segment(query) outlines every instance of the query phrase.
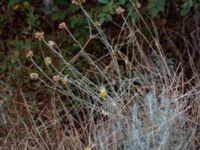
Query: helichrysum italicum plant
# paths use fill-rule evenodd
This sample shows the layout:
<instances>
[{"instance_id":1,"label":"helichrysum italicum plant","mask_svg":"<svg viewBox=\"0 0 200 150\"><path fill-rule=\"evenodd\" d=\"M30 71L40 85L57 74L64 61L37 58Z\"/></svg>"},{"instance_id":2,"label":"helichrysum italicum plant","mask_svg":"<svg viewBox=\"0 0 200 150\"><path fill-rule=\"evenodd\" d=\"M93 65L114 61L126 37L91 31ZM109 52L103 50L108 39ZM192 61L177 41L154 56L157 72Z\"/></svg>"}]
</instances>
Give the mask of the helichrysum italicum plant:
<instances>
[{"instance_id":1,"label":"helichrysum italicum plant","mask_svg":"<svg viewBox=\"0 0 200 150\"><path fill-rule=\"evenodd\" d=\"M114 122L111 122L112 126L110 129L110 134L104 135L106 134L100 131L104 129L99 129L98 136L98 144L101 149L113 149L111 145L110 146L106 144L106 140L111 140L115 137L114 141L116 145L117 149L136 150L175 150L173 149L187 150L190 145L190 141L193 137L191 129L186 130L183 128L185 125L185 120L183 114L180 113L180 106L178 101L171 100L164 96L161 96L159 100L152 92L148 92L141 101L144 105L142 107L134 102L130 108L130 116L124 116L120 113L114 114Z\"/></svg>"},{"instance_id":2,"label":"helichrysum italicum plant","mask_svg":"<svg viewBox=\"0 0 200 150\"><path fill-rule=\"evenodd\" d=\"M88 136L88 141L93 144L94 149L110 150L167 150L180 149L186 150L191 142L189 142L192 138L191 130L184 130L185 120L180 108L181 104L179 104L178 100L168 97L163 94L158 97L150 87L146 92L141 88L133 86L135 78L132 72L133 67L132 64L136 64L135 68L138 67L138 62L133 60L137 57L131 58L134 63L130 64L130 58L125 58L116 45L124 45L120 43L113 44L109 42L100 25L93 21L81 5L80 4L86 1L72 1L76 4L79 5L91 23L95 26L98 33L98 37L106 47L112 63L112 70L114 73L107 71L103 71L101 66L96 63L91 56L84 51L84 47L77 41L64 22L59 24L59 29L66 29L69 34L72 38L79 46L81 50L79 54L91 64L93 65L97 72L97 80L90 80L88 76L84 75L85 72L80 71L64 58L61 51L53 41L46 42L44 38L44 33L40 32L35 32L35 38L44 42L54 54L58 56L64 65L62 70L59 71L52 63L50 57L46 57L44 61L47 66L51 64L52 67L56 73L53 77L49 77L43 70L36 65L49 81L51 83L44 82L49 88L56 89L49 84L52 83L57 85L57 91L66 96L74 103L78 103L89 112L89 120L100 120L106 118L105 122L102 122L97 125L93 122L89 122L87 127L84 126L85 121L77 123L87 129L95 126L95 130L84 135L84 138ZM143 84L148 84L153 82L148 80L155 80L156 86L162 94L160 77L162 79L163 72L159 70L162 66L155 69L146 67L150 64L142 62L148 62L140 46L136 46L138 43L135 33L130 35L130 39L126 41L130 47L126 49L133 49L134 53L138 53L135 49L139 49L140 50L138 55L143 55L138 59L143 59L139 69L145 72L143 77L137 76L138 79L143 78L140 86L143 87ZM116 53L118 53L123 58L126 65L130 65L129 69L125 70L121 64L119 64ZM115 11L121 15L124 13L124 9L120 7ZM107 82L106 87L98 87L104 83L99 83L99 81L103 81ZM132 27L127 24L127 19L124 24L129 29L132 34ZM69 73L67 76L62 73L65 68ZM37 75L32 74L32 79L38 78ZM86 150L90 150L92 148L80 146ZM96 118L96 114L97 114L103 117ZM27 56L32 57L31 51ZM79 105L75 110L79 111ZM127 29L124 26L123 31ZM133 43L129 42L133 39ZM146 73L144 70L148 68ZM106 99L106 101L102 101L102 99ZM141 90L143 92L137 92ZM79 115L77 118L81 118Z\"/></svg>"}]
</instances>

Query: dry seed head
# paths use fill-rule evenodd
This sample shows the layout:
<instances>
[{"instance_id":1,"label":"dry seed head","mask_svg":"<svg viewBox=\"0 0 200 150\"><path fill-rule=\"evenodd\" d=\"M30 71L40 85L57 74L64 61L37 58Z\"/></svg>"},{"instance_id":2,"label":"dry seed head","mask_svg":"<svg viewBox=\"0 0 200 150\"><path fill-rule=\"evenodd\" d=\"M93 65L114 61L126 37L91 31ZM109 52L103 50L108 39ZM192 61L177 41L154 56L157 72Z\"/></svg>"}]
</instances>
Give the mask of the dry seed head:
<instances>
[{"instance_id":1,"label":"dry seed head","mask_svg":"<svg viewBox=\"0 0 200 150\"><path fill-rule=\"evenodd\" d=\"M72 0L72 4L78 5L82 5L80 4L85 3L85 0Z\"/></svg>"},{"instance_id":2,"label":"dry seed head","mask_svg":"<svg viewBox=\"0 0 200 150\"><path fill-rule=\"evenodd\" d=\"M112 85L116 85L117 83L117 82L114 78L111 82Z\"/></svg>"},{"instance_id":3,"label":"dry seed head","mask_svg":"<svg viewBox=\"0 0 200 150\"><path fill-rule=\"evenodd\" d=\"M26 53L26 58L32 58L33 56L33 52L34 51L30 50Z\"/></svg>"},{"instance_id":4,"label":"dry seed head","mask_svg":"<svg viewBox=\"0 0 200 150\"><path fill-rule=\"evenodd\" d=\"M125 10L121 7L118 7L116 10L116 12L118 15L123 14Z\"/></svg>"},{"instance_id":5,"label":"dry seed head","mask_svg":"<svg viewBox=\"0 0 200 150\"><path fill-rule=\"evenodd\" d=\"M68 76L63 76L65 77L61 79L62 84L66 84L68 81Z\"/></svg>"},{"instance_id":6,"label":"dry seed head","mask_svg":"<svg viewBox=\"0 0 200 150\"><path fill-rule=\"evenodd\" d=\"M102 114L105 116L109 116L110 114L110 113L104 110L102 110L101 113Z\"/></svg>"},{"instance_id":7,"label":"dry seed head","mask_svg":"<svg viewBox=\"0 0 200 150\"><path fill-rule=\"evenodd\" d=\"M97 21L96 23L95 21L95 25L98 27L99 27L101 26L100 22Z\"/></svg>"},{"instance_id":8,"label":"dry seed head","mask_svg":"<svg viewBox=\"0 0 200 150\"><path fill-rule=\"evenodd\" d=\"M59 82L61 79L61 77L59 75L55 75L54 77L53 75L53 79L55 82Z\"/></svg>"},{"instance_id":9,"label":"dry seed head","mask_svg":"<svg viewBox=\"0 0 200 150\"><path fill-rule=\"evenodd\" d=\"M32 81L33 80L37 80L39 77L40 76L36 73L30 73L29 75Z\"/></svg>"},{"instance_id":10,"label":"dry seed head","mask_svg":"<svg viewBox=\"0 0 200 150\"><path fill-rule=\"evenodd\" d=\"M44 32L36 32L34 35L35 38L41 41L42 40L44 39Z\"/></svg>"},{"instance_id":11,"label":"dry seed head","mask_svg":"<svg viewBox=\"0 0 200 150\"><path fill-rule=\"evenodd\" d=\"M140 1L135 1L135 6L137 9L141 8L141 3L138 2Z\"/></svg>"},{"instance_id":12,"label":"dry seed head","mask_svg":"<svg viewBox=\"0 0 200 150\"><path fill-rule=\"evenodd\" d=\"M55 46L55 42L53 41L49 41L48 44L49 47L52 48Z\"/></svg>"},{"instance_id":13,"label":"dry seed head","mask_svg":"<svg viewBox=\"0 0 200 150\"><path fill-rule=\"evenodd\" d=\"M14 10L18 10L20 6L21 5L17 4L13 7Z\"/></svg>"},{"instance_id":14,"label":"dry seed head","mask_svg":"<svg viewBox=\"0 0 200 150\"><path fill-rule=\"evenodd\" d=\"M65 29L66 28L66 24L67 23L63 22L59 24L59 29Z\"/></svg>"},{"instance_id":15,"label":"dry seed head","mask_svg":"<svg viewBox=\"0 0 200 150\"><path fill-rule=\"evenodd\" d=\"M44 60L44 61L47 66L52 63L51 58L50 57L46 57Z\"/></svg>"}]
</instances>

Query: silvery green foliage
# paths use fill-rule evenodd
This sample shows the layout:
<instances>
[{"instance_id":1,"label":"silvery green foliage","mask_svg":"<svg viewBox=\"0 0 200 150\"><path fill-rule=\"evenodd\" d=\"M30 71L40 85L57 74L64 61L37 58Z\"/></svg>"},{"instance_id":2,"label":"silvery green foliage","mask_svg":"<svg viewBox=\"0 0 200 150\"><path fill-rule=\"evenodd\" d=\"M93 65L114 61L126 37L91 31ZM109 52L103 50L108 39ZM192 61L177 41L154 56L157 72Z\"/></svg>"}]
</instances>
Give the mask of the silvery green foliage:
<instances>
[{"instance_id":1,"label":"silvery green foliage","mask_svg":"<svg viewBox=\"0 0 200 150\"><path fill-rule=\"evenodd\" d=\"M142 102L142 106L136 103L133 103L130 109L130 115L125 117L120 113L116 114L113 122L113 126L110 130L110 135L104 135L107 133L101 132L98 133L98 143L100 149L105 150L113 149L124 150L187 150L191 145L194 131L184 128L185 124L185 120L183 114L180 109L180 103L176 100L173 102L163 95L156 99L154 92L148 92L144 97Z\"/></svg>"},{"instance_id":2,"label":"silvery green foliage","mask_svg":"<svg viewBox=\"0 0 200 150\"><path fill-rule=\"evenodd\" d=\"M53 0L43 0L43 9L42 9L45 15L50 16L52 14L53 6Z\"/></svg>"}]
</instances>

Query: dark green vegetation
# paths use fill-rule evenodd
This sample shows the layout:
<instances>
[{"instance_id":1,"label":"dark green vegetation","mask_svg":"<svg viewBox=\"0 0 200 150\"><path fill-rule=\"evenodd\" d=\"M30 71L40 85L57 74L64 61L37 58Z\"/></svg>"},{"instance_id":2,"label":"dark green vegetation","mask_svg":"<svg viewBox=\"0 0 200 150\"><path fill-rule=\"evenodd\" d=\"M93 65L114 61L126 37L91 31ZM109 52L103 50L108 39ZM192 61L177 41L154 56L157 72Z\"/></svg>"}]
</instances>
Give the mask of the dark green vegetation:
<instances>
[{"instance_id":1,"label":"dark green vegetation","mask_svg":"<svg viewBox=\"0 0 200 150\"><path fill-rule=\"evenodd\" d=\"M109 0L88 0L79 6L65 0L54 0L53 4L48 0L41 1L37 0L28 1L24 0L0 0L0 130L0 150L4 145L8 150L12 147L22 149L30 149L34 147L38 149L82 149L87 146L102 149L129 149L137 147L139 149L175 149L171 145L183 148L197 148L200 143L199 125L200 117L199 101L200 49L199 40L200 5L198 0ZM35 63L50 77L62 71L62 75L69 75L69 86L59 85L54 78L55 83L51 85L51 81L33 64ZM99 89L104 84L109 96L108 102L117 101L117 107L105 104L98 96ZM44 43L50 40L55 41L63 57L49 50L49 45ZM28 75L34 71L45 81L31 80ZM44 32L45 42L37 40L34 34L38 32ZM46 56L51 58L54 66L48 66L43 63ZM25 57L29 50L34 52L33 60ZM68 29L64 30L59 29L60 22L65 22ZM154 131L148 128L155 125L159 130ZM109 111L114 117L109 118L105 111ZM174 116L175 120L175 126L169 123ZM134 103L129 101L133 95L135 96ZM129 135L133 129L139 131ZM137 122L133 126L129 126L133 121ZM162 137L171 138L163 141ZM128 141L124 141L120 137L124 137ZM164 126L157 126L164 122ZM103 128L98 124L104 124ZM177 103L176 99L182 100ZM136 97L134 93L139 93ZM141 132L144 127L145 132ZM103 141L106 137L108 141ZM169 133L168 137L165 133ZM183 139L176 138L183 137Z\"/></svg>"},{"instance_id":2,"label":"dark green vegetation","mask_svg":"<svg viewBox=\"0 0 200 150\"><path fill-rule=\"evenodd\" d=\"M37 52L39 48L39 43L33 39L33 33L40 30L45 32L45 36L55 40L55 41L59 41L59 46L63 47L71 53L76 53L78 49L77 49L76 45L73 45L71 40L65 37L65 34L57 32L58 24L62 21L66 21L67 25L73 32L74 36L78 39L80 43L84 43L88 38L89 34L88 29L88 21L82 13L80 7L78 6L62 0L56 0L52 6L45 6L45 4L39 1L13 0L6 1L1 1L1 7L0 11L1 15L0 22L0 35L1 39L0 43L1 47L1 62L0 71L6 73L14 72L15 75L19 75L20 65L25 63L22 53L23 54L30 49L35 49ZM184 33L185 38L187 38L189 33L195 29L195 24L196 20L192 18L198 11L198 0L186 0L178 1L154 0L142 1L135 1L135 4L139 11L146 16L151 17L156 17L155 20L156 25L162 29L164 28L167 34L172 34L167 32L180 32ZM131 17L131 18L139 23L140 19L140 16L137 11L128 0L92 0L84 3L84 8L89 11L94 20L101 24L104 29L104 26L112 40L119 29L116 23L122 21L120 17L116 15L116 7L122 6ZM95 47L95 53L99 52L99 47ZM177 40L178 36L174 33L173 37ZM163 35L164 37L164 33L159 33ZM187 17L180 17L185 16Z\"/></svg>"}]
</instances>

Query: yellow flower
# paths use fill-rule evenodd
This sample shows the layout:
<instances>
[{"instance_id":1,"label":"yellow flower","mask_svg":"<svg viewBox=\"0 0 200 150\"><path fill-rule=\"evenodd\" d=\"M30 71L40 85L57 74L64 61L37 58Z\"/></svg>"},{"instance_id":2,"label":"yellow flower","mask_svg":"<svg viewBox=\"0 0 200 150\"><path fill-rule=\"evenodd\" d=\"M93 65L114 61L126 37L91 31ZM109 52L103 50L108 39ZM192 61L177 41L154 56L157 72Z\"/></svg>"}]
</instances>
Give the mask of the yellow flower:
<instances>
[{"instance_id":1,"label":"yellow flower","mask_svg":"<svg viewBox=\"0 0 200 150\"><path fill-rule=\"evenodd\" d=\"M91 148L87 146L87 147L84 148L84 150L91 150Z\"/></svg>"},{"instance_id":2,"label":"yellow flower","mask_svg":"<svg viewBox=\"0 0 200 150\"><path fill-rule=\"evenodd\" d=\"M100 94L99 92L100 97L106 97L107 96L107 92L105 88L106 87L101 87L100 90Z\"/></svg>"},{"instance_id":3,"label":"yellow flower","mask_svg":"<svg viewBox=\"0 0 200 150\"><path fill-rule=\"evenodd\" d=\"M26 1L24 2L23 3L24 8L28 9L29 7L30 9L30 3Z\"/></svg>"}]
</instances>

